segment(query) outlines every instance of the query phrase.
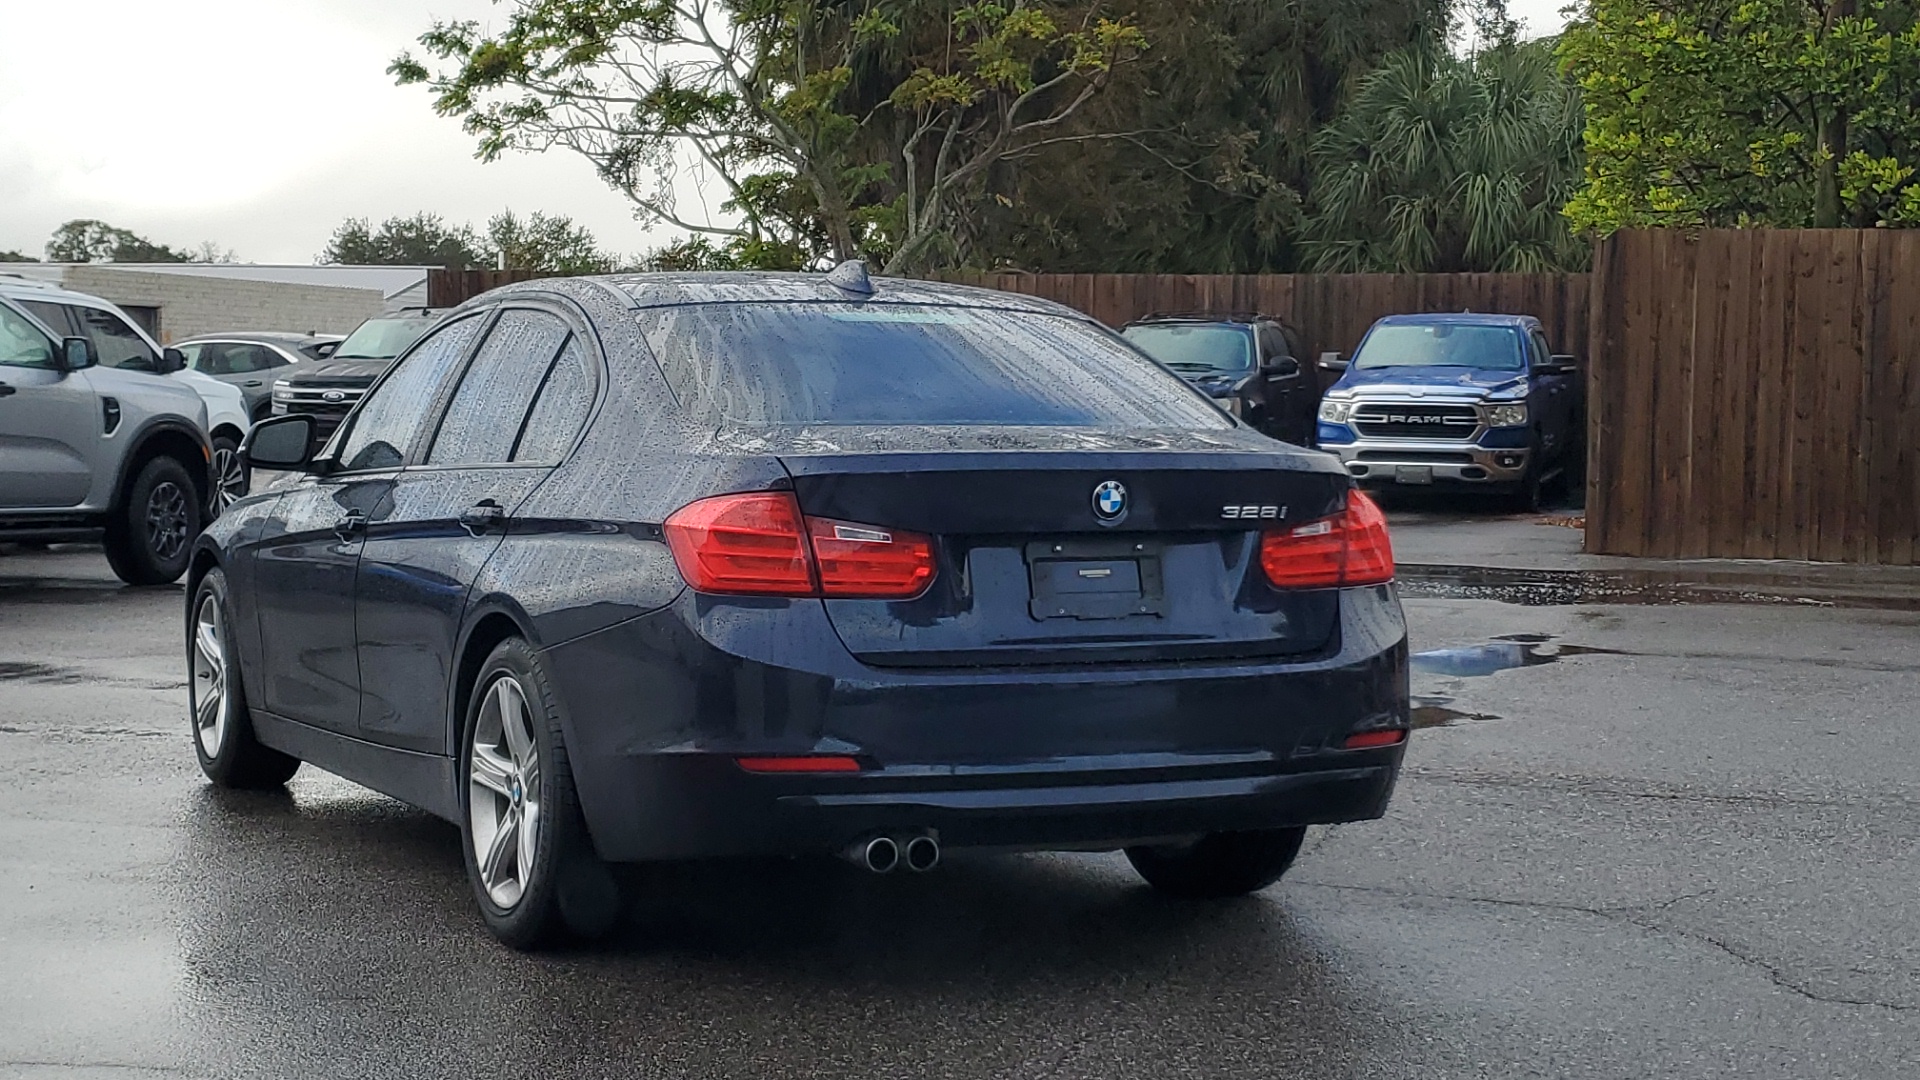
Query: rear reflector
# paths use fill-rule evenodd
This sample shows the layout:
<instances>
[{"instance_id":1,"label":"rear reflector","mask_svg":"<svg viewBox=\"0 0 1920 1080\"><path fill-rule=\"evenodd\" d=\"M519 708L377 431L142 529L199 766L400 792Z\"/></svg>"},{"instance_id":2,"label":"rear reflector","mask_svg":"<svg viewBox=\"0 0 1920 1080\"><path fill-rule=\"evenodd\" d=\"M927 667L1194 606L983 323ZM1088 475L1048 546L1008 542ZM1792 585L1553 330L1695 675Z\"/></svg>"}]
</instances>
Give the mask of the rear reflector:
<instances>
[{"instance_id":1,"label":"rear reflector","mask_svg":"<svg viewBox=\"0 0 1920 1080\"><path fill-rule=\"evenodd\" d=\"M1350 750L1377 748L1396 745L1404 741L1408 735L1405 729L1393 729L1358 733L1350 736L1344 743L1344 748Z\"/></svg>"},{"instance_id":2,"label":"rear reflector","mask_svg":"<svg viewBox=\"0 0 1920 1080\"><path fill-rule=\"evenodd\" d=\"M722 496L701 500L679 509L665 521L663 531L681 574L694 589L706 593L848 598L910 599L923 593L934 576L933 545L929 536L876 526L804 517L791 492L765 492Z\"/></svg>"},{"instance_id":3,"label":"rear reflector","mask_svg":"<svg viewBox=\"0 0 1920 1080\"><path fill-rule=\"evenodd\" d=\"M1395 572L1385 516L1369 497L1357 489L1350 492L1346 509L1339 514L1300 526L1265 532L1261 539L1261 565L1271 583L1278 588L1331 588L1380 584L1391 580Z\"/></svg>"},{"instance_id":4,"label":"rear reflector","mask_svg":"<svg viewBox=\"0 0 1920 1080\"><path fill-rule=\"evenodd\" d=\"M736 759L737 766L746 771L756 773L843 773L860 771L859 762L854 757L840 756L809 755L805 756L763 757L741 757Z\"/></svg>"}]
</instances>

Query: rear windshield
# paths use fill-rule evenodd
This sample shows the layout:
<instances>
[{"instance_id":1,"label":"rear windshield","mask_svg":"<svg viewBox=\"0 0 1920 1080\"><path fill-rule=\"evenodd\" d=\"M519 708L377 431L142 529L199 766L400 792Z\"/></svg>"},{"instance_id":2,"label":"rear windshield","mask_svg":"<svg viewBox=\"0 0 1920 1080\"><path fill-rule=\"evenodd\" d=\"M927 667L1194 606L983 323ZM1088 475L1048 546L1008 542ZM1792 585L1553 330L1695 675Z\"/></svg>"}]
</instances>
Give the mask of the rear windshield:
<instances>
[{"instance_id":1,"label":"rear windshield","mask_svg":"<svg viewBox=\"0 0 1920 1080\"><path fill-rule=\"evenodd\" d=\"M1072 318L1021 312L921 305L736 303L678 306L641 312L641 326L678 399L696 414L731 422L803 425L993 425L1125 428L1226 428L1231 423L1187 385L1094 326Z\"/></svg>"},{"instance_id":2,"label":"rear windshield","mask_svg":"<svg viewBox=\"0 0 1920 1080\"><path fill-rule=\"evenodd\" d=\"M1444 322L1376 326L1369 332L1352 361L1354 367L1367 368L1411 366L1448 366L1487 369L1524 369L1520 333L1509 327Z\"/></svg>"},{"instance_id":3,"label":"rear windshield","mask_svg":"<svg viewBox=\"0 0 1920 1080\"><path fill-rule=\"evenodd\" d=\"M434 324L431 319L373 319L363 323L344 340L332 355L332 359L392 359L400 354Z\"/></svg>"},{"instance_id":4,"label":"rear windshield","mask_svg":"<svg viewBox=\"0 0 1920 1080\"><path fill-rule=\"evenodd\" d=\"M1185 374L1251 371L1254 365L1252 332L1246 327L1215 324L1157 324L1128 327L1123 333L1128 341L1168 367Z\"/></svg>"}]
</instances>

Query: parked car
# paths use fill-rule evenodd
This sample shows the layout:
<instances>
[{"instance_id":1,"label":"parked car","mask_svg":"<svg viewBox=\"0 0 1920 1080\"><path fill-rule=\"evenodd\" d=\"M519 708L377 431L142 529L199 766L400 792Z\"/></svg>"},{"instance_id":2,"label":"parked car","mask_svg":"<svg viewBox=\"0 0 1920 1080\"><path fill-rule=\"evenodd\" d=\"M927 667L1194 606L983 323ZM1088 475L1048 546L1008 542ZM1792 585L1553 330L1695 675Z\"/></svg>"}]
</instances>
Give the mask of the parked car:
<instances>
[{"instance_id":1,"label":"parked car","mask_svg":"<svg viewBox=\"0 0 1920 1080\"><path fill-rule=\"evenodd\" d=\"M110 565L121 579L137 586L175 581L187 568L191 543L202 527L211 489L206 403L191 387L160 374L100 366L96 339L83 334L54 335L20 304L19 289L0 281L0 541L103 540Z\"/></svg>"},{"instance_id":2,"label":"parked car","mask_svg":"<svg viewBox=\"0 0 1920 1080\"><path fill-rule=\"evenodd\" d=\"M1309 824L1376 818L1385 811L1408 735L1407 648L1384 517L1331 458L1262 437L1083 315L1039 299L935 283L880 280L851 263L830 274L686 274L538 280L491 291L457 308L376 382L318 459L309 415L263 421L247 446L255 464L304 475L236 505L198 543L189 594L190 705L200 766L219 785L277 786L305 760L457 822L475 899L492 932L520 948L603 927L617 910L608 862L838 852L867 871L931 870L949 849L1123 849L1149 884L1176 895L1229 896L1263 888L1288 870Z\"/></svg>"},{"instance_id":3,"label":"parked car","mask_svg":"<svg viewBox=\"0 0 1920 1080\"><path fill-rule=\"evenodd\" d=\"M92 341L99 366L166 376L188 386L203 400L206 414L206 433L212 444L212 486L207 492L207 516L215 515L249 490L251 478L238 450L252 422L240 390L186 368L184 354L161 346L118 307L102 298L18 278L0 278L0 295L10 298L57 340L76 335Z\"/></svg>"},{"instance_id":4,"label":"parked car","mask_svg":"<svg viewBox=\"0 0 1920 1080\"><path fill-rule=\"evenodd\" d=\"M1309 447L1315 435L1316 380L1304 364L1304 352L1297 334L1278 317L1253 315L1177 315L1161 314L1134 321L1121 330L1123 337L1197 387L1258 430L1286 442Z\"/></svg>"},{"instance_id":5,"label":"parked car","mask_svg":"<svg viewBox=\"0 0 1920 1080\"><path fill-rule=\"evenodd\" d=\"M1526 316L1487 314L1395 315L1376 321L1348 362L1334 353L1322 359L1323 368L1340 373L1319 407L1319 446L1336 454L1362 485L1450 485L1458 488L1512 494L1528 509L1537 508L1548 484L1576 478L1583 469L1585 446L1584 386L1573 357L1552 354L1539 320Z\"/></svg>"},{"instance_id":6,"label":"parked car","mask_svg":"<svg viewBox=\"0 0 1920 1080\"><path fill-rule=\"evenodd\" d=\"M257 421L271 414L271 384L284 373L279 370L298 362L327 359L342 339L342 335L317 335L269 332L231 332L218 334L200 335L175 343L186 357L189 368L241 390L250 416Z\"/></svg>"},{"instance_id":7,"label":"parked car","mask_svg":"<svg viewBox=\"0 0 1920 1080\"><path fill-rule=\"evenodd\" d=\"M441 313L430 308L413 308L368 319L335 346L325 361L301 365L298 369L274 382L271 388L272 414L304 413L314 417L316 437L324 441L388 366L432 326Z\"/></svg>"}]
</instances>

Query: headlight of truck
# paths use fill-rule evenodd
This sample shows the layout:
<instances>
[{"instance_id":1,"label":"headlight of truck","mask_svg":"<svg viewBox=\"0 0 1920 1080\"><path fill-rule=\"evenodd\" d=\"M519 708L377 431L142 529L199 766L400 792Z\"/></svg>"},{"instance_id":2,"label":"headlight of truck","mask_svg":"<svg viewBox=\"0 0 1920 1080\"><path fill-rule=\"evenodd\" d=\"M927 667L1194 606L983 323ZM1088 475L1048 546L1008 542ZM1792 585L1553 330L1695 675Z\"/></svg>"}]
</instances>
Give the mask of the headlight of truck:
<instances>
[{"instance_id":1,"label":"headlight of truck","mask_svg":"<svg viewBox=\"0 0 1920 1080\"><path fill-rule=\"evenodd\" d=\"M1243 417L1243 399L1236 394L1226 400L1226 406L1229 412L1236 417Z\"/></svg>"},{"instance_id":2,"label":"headlight of truck","mask_svg":"<svg viewBox=\"0 0 1920 1080\"><path fill-rule=\"evenodd\" d=\"M1521 427L1528 424L1528 407L1523 403L1507 404L1491 405L1486 408L1486 421L1489 427L1504 428Z\"/></svg>"},{"instance_id":3,"label":"headlight of truck","mask_svg":"<svg viewBox=\"0 0 1920 1080\"><path fill-rule=\"evenodd\" d=\"M1324 399L1320 405L1319 410L1319 419L1330 423L1343 424L1347 423L1353 411L1354 402L1347 400Z\"/></svg>"},{"instance_id":4,"label":"headlight of truck","mask_svg":"<svg viewBox=\"0 0 1920 1080\"><path fill-rule=\"evenodd\" d=\"M273 384L271 397L274 402L283 403L291 401L292 393L288 380L278 380Z\"/></svg>"}]
</instances>

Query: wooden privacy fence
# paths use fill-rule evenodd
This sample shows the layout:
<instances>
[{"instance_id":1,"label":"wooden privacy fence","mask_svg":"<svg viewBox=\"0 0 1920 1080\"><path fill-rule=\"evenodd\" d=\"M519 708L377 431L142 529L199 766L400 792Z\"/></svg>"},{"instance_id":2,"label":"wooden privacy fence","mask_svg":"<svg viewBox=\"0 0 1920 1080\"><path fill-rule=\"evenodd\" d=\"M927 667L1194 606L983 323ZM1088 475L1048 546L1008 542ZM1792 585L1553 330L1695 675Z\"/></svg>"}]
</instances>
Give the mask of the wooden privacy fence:
<instances>
[{"instance_id":1,"label":"wooden privacy fence","mask_svg":"<svg viewBox=\"0 0 1920 1080\"><path fill-rule=\"evenodd\" d=\"M1588 333L1588 282L1585 274L1325 274L1213 275L1056 274L997 273L953 276L948 280L1040 296L1077 308L1115 327L1155 312L1206 313L1249 312L1282 316L1304 336L1311 351L1351 352L1372 322L1388 314L1468 311L1533 315L1541 319L1552 347L1576 354L1584 349Z\"/></svg>"},{"instance_id":2,"label":"wooden privacy fence","mask_svg":"<svg viewBox=\"0 0 1920 1080\"><path fill-rule=\"evenodd\" d=\"M1912 564L1920 547L1920 232L1889 230L1708 230L1619 232L1599 247L1594 271L1589 404L1591 416L1587 544L1589 552L1624 555L1731 557Z\"/></svg>"},{"instance_id":3,"label":"wooden privacy fence","mask_svg":"<svg viewBox=\"0 0 1920 1080\"><path fill-rule=\"evenodd\" d=\"M491 289L543 275L524 269L488 270L459 270L435 267L428 272L428 306L435 308L452 307Z\"/></svg>"}]
</instances>

